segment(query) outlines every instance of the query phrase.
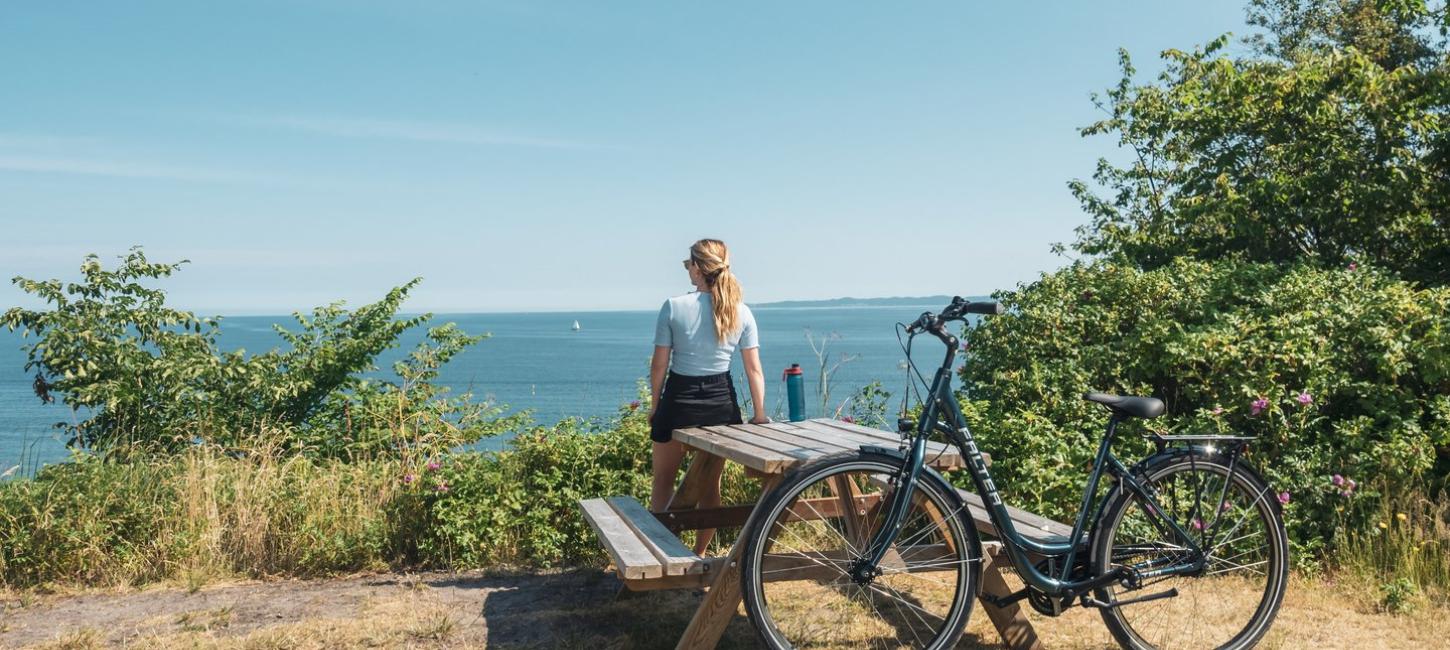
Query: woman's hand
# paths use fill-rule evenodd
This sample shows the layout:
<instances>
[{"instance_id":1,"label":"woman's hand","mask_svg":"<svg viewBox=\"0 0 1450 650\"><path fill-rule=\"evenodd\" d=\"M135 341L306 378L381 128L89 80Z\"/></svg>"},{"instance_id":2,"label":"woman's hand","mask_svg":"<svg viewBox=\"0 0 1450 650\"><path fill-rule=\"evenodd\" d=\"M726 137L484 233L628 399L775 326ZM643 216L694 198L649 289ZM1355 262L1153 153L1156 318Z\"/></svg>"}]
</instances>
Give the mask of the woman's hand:
<instances>
[{"instance_id":1,"label":"woman's hand","mask_svg":"<svg viewBox=\"0 0 1450 650\"><path fill-rule=\"evenodd\" d=\"M771 421L764 411L765 399L765 383L762 366L759 354L759 347L741 350L742 361L750 390L752 407L755 412L754 416L749 422L753 424L765 424Z\"/></svg>"}]
</instances>

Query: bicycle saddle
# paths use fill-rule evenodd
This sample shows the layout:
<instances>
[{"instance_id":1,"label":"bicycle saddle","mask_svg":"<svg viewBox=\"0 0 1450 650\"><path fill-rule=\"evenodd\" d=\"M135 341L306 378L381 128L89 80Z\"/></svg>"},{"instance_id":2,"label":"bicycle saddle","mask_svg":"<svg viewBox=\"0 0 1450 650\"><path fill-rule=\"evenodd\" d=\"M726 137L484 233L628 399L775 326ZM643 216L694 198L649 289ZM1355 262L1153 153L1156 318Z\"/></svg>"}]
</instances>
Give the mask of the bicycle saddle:
<instances>
[{"instance_id":1,"label":"bicycle saddle","mask_svg":"<svg viewBox=\"0 0 1450 650\"><path fill-rule=\"evenodd\" d=\"M1094 392L1090 392L1083 395L1083 399L1105 405L1116 413L1123 415L1148 419L1156 418L1165 412L1165 404L1157 398L1132 396L1119 396Z\"/></svg>"}]
</instances>

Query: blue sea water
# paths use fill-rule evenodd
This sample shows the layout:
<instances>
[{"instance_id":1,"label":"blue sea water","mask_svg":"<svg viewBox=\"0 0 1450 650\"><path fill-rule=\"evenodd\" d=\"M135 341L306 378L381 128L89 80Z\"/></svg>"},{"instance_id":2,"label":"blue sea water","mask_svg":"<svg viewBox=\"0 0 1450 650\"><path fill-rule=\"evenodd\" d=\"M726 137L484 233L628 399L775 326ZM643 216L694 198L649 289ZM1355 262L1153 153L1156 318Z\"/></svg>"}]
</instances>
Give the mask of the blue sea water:
<instances>
[{"instance_id":1,"label":"blue sea water","mask_svg":"<svg viewBox=\"0 0 1450 650\"><path fill-rule=\"evenodd\" d=\"M456 314L436 315L432 323L455 322L468 333L488 333L492 336L459 355L441 371L441 383L507 404L511 411L530 410L536 423L551 424L568 417L608 417L637 397L637 385L648 376L655 311L620 311L616 312ZM894 323L911 320L924 309L940 309L940 303L911 306L803 308L755 308L761 339L761 358L766 370L768 410L774 418L785 410L781 371L792 363L800 363L806 374L808 414L813 417L823 413L815 383L820 374L818 358L805 336L809 330L819 348L824 339L829 367L844 360L830 380L831 412L863 385L879 379L898 399L905 384L904 357L894 332ZM26 474L37 464L65 459L64 435L52 427L54 422L71 420L70 410L60 403L42 404L32 391L33 373L23 372L25 358L19 333L0 330L0 473L18 464ZM261 352L284 345L271 326L295 326L290 317L236 316L222 319L220 344L225 349ZM398 348L385 352L378 365L385 370L423 337L424 327L408 331ZM940 345L918 346L917 366L935 367ZM737 354L733 369L742 399L748 398ZM490 438L479 445L484 448L498 448L504 441ZM575 319L582 325L579 331L570 330Z\"/></svg>"}]
</instances>

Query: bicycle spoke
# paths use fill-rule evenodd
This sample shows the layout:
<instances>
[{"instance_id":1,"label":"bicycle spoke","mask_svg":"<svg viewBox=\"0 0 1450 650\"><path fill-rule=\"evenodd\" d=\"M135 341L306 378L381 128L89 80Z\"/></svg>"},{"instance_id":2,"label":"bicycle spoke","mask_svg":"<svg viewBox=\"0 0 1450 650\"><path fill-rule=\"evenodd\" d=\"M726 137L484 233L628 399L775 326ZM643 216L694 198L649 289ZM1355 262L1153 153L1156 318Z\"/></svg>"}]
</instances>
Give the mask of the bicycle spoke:
<instances>
[{"instance_id":1,"label":"bicycle spoke","mask_svg":"<svg viewBox=\"0 0 1450 650\"><path fill-rule=\"evenodd\" d=\"M1131 599L1130 593L1160 593L1172 587L1176 597L1141 602L1101 612L1123 645L1183 648L1242 647L1263 635L1263 621L1276 611L1286 564L1282 525L1275 519L1267 500L1272 491L1266 485L1211 459L1198 459L1167 466L1147 480L1158 493L1161 513L1137 498L1120 507L1115 519L1103 525L1110 545L1107 556L1113 563L1143 570L1181 567L1198 557L1155 522L1174 517L1195 540L1202 540L1202 572L1164 575L1143 580L1136 590L1125 590L1117 584L1103 588L1112 599ZM1260 604L1274 598L1266 608Z\"/></svg>"},{"instance_id":2,"label":"bicycle spoke","mask_svg":"<svg viewBox=\"0 0 1450 650\"><path fill-rule=\"evenodd\" d=\"M886 475L889 468L867 465L802 479L775 500L757 526L759 550L746 561L746 574L742 586L753 621L759 618L781 646L936 647L943 638L954 638L960 631L947 628L965 620L962 614L971 603L970 562L976 561L959 517L963 514L954 494L925 482L916 487L875 576L859 583L851 574L851 565L869 551L865 546L890 523L886 516L896 492L890 488L873 489L872 474ZM851 502L841 499L841 494L851 494Z\"/></svg>"}]
</instances>

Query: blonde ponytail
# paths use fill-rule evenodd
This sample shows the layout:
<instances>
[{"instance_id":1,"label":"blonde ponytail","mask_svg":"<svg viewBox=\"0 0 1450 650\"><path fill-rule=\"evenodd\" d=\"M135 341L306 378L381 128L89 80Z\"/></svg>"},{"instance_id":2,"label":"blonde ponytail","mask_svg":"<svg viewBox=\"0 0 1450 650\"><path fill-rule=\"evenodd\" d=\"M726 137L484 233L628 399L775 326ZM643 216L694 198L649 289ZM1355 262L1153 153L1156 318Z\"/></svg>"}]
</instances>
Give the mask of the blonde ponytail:
<instances>
[{"instance_id":1,"label":"blonde ponytail","mask_svg":"<svg viewBox=\"0 0 1450 650\"><path fill-rule=\"evenodd\" d=\"M701 239L691 246L691 258L709 286L712 299L712 307L718 342L722 343L739 331L741 325L738 313L743 297L743 292L740 284L730 269L728 250L722 241L714 239Z\"/></svg>"}]
</instances>

